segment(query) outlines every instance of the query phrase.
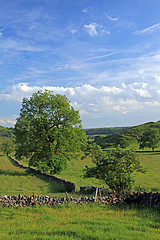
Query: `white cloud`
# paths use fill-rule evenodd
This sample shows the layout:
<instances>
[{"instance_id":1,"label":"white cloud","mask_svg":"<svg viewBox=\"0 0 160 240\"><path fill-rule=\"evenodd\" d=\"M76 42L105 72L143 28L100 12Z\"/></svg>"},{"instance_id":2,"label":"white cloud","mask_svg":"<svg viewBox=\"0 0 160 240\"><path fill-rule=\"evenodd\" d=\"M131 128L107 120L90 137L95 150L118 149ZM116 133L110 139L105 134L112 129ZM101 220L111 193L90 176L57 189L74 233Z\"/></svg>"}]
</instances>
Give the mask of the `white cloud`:
<instances>
[{"instance_id":1,"label":"white cloud","mask_svg":"<svg viewBox=\"0 0 160 240\"><path fill-rule=\"evenodd\" d=\"M118 94L122 92L122 89L115 87L116 86L110 87L106 86L102 86L101 89L102 93L109 93Z\"/></svg>"},{"instance_id":2,"label":"white cloud","mask_svg":"<svg viewBox=\"0 0 160 240\"><path fill-rule=\"evenodd\" d=\"M0 120L0 124L2 124L2 125L6 123L7 122L1 119Z\"/></svg>"},{"instance_id":3,"label":"white cloud","mask_svg":"<svg viewBox=\"0 0 160 240\"><path fill-rule=\"evenodd\" d=\"M106 15L107 18L112 21L118 21L118 18L114 17L116 18L114 18L108 15Z\"/></svg>"},{"instance_id":4,"label":"white cloud","mask_svg":"<svg viewBox=\"0 0 160 240\"><path fill-rule=\"evenodd\" d=\"M137 34L151 33L155 31L160 29L160 23L158 23L156 24L151 26L144 29L135 31L134 33Z\"/></svg>"},{"instance_id":5,"label":"white cloud","mask_svg":"<svg viewBox=\"0 0 160 240\"><path fill-rule=\"evenodd\" d=\"M93 24L85 25L84 26L91 37L97 36L98 34L96 29L99 25L95 23L91 23Z\"/></svg>"},{"instance_id":6,"label":"white cloud","mask_svg":"<svg viewBox=\"0 0 160 240\"><path fill-rule=\"evenodd\" d=\"M89 84L85 84L81 86L77 87L65 87L43 86L44 87L36 86L31 86L27 83L20 83L16 85L11 86L4 91L5 92L0 94L0 100L21 101L23 97L29 98L34 92L38 91L44 91L45 89L52 90L54 94L58 94L66 95L70 99L73 106L77 108L82 108L86 109L95 106L99 107L99 111L103 108L103 104L108 104L111 108L116 109L116 106L125 106L131 109L137 108L145 104L144 98L145 99L149 98L151 102L155 104L156 100L158 103L160 99L156 99L159 93L160 95L160 90L157 90L157 87L151 84L150 85L142 82L138 83L139 82L135 82L131 84L123 84L119 87L115 86L108 86L104 85L100 87L96 87Z\"/></svg>"},{"instance_id":7,"label":"white cloud","mask_svg":"<svg viewBox=\"0 0 160 240\"><path fill-rule=\"evenodd\" d=\"M74 34L78 31L76 29L72 29L70 32L73 34Z\"/></svg>"},{"instance_id":8,"label":"white cloud","mask_svg":"<svg viewBox=\"0 0 160 240\"><path fill-rule=\"evenodd\" d=\"M107 31L103 29L102 32L108 35L111 35L110 31Z\"/></svg>"},{"instance_id":9,"label":"white cloud","mask_svg":"<svg viewBox=\"0 0 160 240\"><path fill-rule=\"evenodd\" d=\"M110 86L105 85L97 87L90 84L85 84L81 86L75 87L70 87L38 86L31 86L27 83L20 83L16 85L11 86L5 90L0 95L0 100L15 101L22 101L22 98L25 97L29 98L34 92L38 91L43 91L46 89L53 91L54 94L61 94L67 96L71 102L71 104L75 109L80 111L80 114L83 119L101 119L105 118L110 115L118 116L120 114L127 116L132 113L138 110L141 114L146 108L152 109L156 109L160 107L160 97L159 99L160 91L160 84L155 78L155 81L150 83L142 82L136 82L136 81L131 84L123 83L117 87L116 85ZM1 118L0 124L5 125L11 125L15 123L15 118L11 118L5 119Z\"/></svg>"},{"instance_id":10,"label":"white cloud","mask_svg":"<svg viewBox=\"0 0 160 240\"><path fill-rule=\"evenodd\" d=\"M134 90L139 96L147 98L151 96L147 90L139 89L134 89Z\"/></svg>"},{"instance_id":11,"label":"white cloud","mask_svg":"<svg viewBox=\"0 0 160 240\"><path fill-rule=\"evenodd\" d=\"M8 50L22 51L31 52L40 52L44 51L44 47L35 46L26 41L18 41L14 40L7 38L9 39L6 39L0 42L0 47L3 51L3 49Z\"/></svg>"},{"instance_id":12,"label":"white cloud","mask_svg":"<svg viewBox=\"0 0 160 240\"><path fill-rule=\"evenodd\" d=\"M98 36L100 34L105 34L109 36L110 35L111 35L110 31L106 30L103 25L100 25L96 23L90 23L92 24L84 25L84 27L87 31L91 37Z\"/></svg>"},{"instance_id":13,"label":"white cloud","mask_svg":"<svg viewBox=\"0 0 160 240\"><path fill-rule=\"evenodd\" d=\"M11 115L13 116L3 117L4 118L1 117L0 121L0 125L2 125L6 127L11 127L15 125L16 123L16 118L19 116L15 115Z\"/></svg>"}]
</instances>

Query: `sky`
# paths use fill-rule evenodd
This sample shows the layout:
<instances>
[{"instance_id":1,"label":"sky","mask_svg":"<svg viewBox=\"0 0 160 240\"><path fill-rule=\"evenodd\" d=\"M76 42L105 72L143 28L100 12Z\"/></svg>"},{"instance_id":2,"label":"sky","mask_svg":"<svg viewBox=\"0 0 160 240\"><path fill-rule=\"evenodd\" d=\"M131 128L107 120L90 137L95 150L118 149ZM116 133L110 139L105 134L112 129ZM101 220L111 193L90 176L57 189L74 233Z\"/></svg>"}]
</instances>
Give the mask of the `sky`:
<instances>
[{"instance_id":1,"label":"sky","mask_svg":"<svg viewBox=\"0 0 160 240\"><path fill-rule=\"evenodd\" d=\"M47 90L52 90L54 94L59 94L66 95L74 108L80 112L83 128L115 127L126 126L134 126L147 122L160 120L160 0L153 0L52 0L0 0L0 126L13 127L20 112L23 97L29 98L34 92Z\"/></svg>"}]
</instances>

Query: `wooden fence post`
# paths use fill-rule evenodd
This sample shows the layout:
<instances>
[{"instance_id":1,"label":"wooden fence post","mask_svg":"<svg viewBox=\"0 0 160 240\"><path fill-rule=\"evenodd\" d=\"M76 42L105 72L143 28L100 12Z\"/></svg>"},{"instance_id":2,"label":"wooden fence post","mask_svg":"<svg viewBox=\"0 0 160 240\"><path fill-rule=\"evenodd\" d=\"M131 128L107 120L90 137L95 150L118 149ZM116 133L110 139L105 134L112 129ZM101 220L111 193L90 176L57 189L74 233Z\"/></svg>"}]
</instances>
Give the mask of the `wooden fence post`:
<instances>
[{"instance_id":1,"label":"wooden fence post","mask_svg":"<svg viewBox=\"0 0 160 240\"><path fill-rule=\"evenodd\" d=\"M96 189L95 198L95 202L96 204L98 190L98 186Z\"/></svg>"}]
</instances>

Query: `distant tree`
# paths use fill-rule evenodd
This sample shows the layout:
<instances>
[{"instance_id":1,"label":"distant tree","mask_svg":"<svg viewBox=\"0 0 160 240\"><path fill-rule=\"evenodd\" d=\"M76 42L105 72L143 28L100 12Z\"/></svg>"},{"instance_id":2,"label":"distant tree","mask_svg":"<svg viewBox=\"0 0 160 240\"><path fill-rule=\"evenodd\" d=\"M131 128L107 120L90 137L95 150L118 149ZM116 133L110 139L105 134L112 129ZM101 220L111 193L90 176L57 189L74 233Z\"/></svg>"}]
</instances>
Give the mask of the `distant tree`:
<instances>
[{"instance_id":1,"label":"distant tree","mask_svg":"<svg viewBox=\"0 0 160 240\"><path fill-rule=\"evenodd\" d=\"M125 148L129 146L129 141L125 138L121 136L119 137L115 140L115 147L119 147L124 149Z\"/></svg>"},{"instance_id":2,"label":"distant tree","mask_svg":"<svg viewBox=\"0 0 160 240\"><path fill-rule=\"evenodd\" d=\"M96 135L94 141L96 144L100 144L103 138L103 136L99 135L97 137Z\"/></svg>"},{"instance_id":3,"label":"distant tree","mask_svg":"<svg viewBox=\"0 0 160 240\"><path fill-rule=\"evenodd\" d=\"M160 133L158 129L156 128L150 128L146 130L141 136L138 140L139 146L140 149L144 149L145 147L147 148L151 148L152 150L152 151L159 146L160 137Z\"/></svg>"},{"instance_id":4,"label":"distant tree","mask_svg":"<svg viewBox=\"0 0 160 240\"><path fill-rule=\"evenodd\" d=\"M38 92L33 94L30 99L24 98L22 104L22 109L16 123L15 128L16 156L17 159L21 159L23 156L28 159L29 165L34 166L39 170L52 173L56 173L59 172L65 168L67 164L67 161L76 156L81 149L81 146L86 142L86 136L85 132L82 128L79 111L74 110L66 96L58 95L60 94L54 95L52 91L45 90L45 92Z\"/></svg>"},{"instance_id":5,"label":"distant tree","mask_svg":"<svg viewBox=\"0 0 160 240\"><path fill-rule=\"evenodd\" d=\"M100 147L95 144L93 144L93 145L87 148L85 152L85 156L89 156L93 159L92 160L95 165L94 167L90 167L86 166L84 170L85 172L84 177L86 178L93 177L102 180L104 180L107 185L114 191L118 193L127 192L125 191L130 191L131 188L134 181L133 180L131 174L135 171L141 172L144 173L144 171L142 167L139 159L135 152L132 150L125 150L118 148L114 150L108 151L103 151Z\"/></svg>"},{"instance_id":6,"label":"distant tree","mask_svg":"<svg viewBox=\"0 0 160 240\"><path fill-rule=\"evenodd\" d=\"M8 156L10 155L10 152L11 154L14 150L14 146L13 141L9 140L4 140L3 143L2 142L0 147L2 151L2 152Z\"/></svg>"}]
</instances>

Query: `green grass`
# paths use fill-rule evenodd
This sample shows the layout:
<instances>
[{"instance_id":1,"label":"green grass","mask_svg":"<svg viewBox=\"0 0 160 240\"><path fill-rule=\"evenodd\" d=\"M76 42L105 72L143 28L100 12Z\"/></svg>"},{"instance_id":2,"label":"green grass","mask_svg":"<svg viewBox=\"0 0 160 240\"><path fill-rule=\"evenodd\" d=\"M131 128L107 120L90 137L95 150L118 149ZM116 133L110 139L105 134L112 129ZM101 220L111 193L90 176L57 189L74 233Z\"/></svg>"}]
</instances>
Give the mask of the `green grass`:
<instances>
[{"instance_id":1,"label":"green grass","mask_svg":"<svg viewBox=\"0 0 160 240\"><path fill-rule=\"evenodd\" d=\"M66 190L63 186L58 184L53 181L48 180L41 176L29 171L22 168L18 167L12 162L11 162L4 155L0 155L0 194L15 195L19 194L19 193L27 195L32 195L34 191L35 194L43 196L45 195L54 196L63 196ZM160 176L159 172L160 168L160 152L140 152L139 156L142 162L143 167L147 170L145 174L137 173L134 174L135 184L134 182L133 191L134 189L138 190L139 185L142 190L151 191L156 191L160 192ZM80 186L94 185L95 186L105 186L105 183L93 178L85 179L83 177L83 170L86 165L91 166L93 164L90 158L83 160L77 159L79 160L73 160L69 162L68 167L64 171L56 175L61 178L77 183L77 190L79 191Z\"/></svg>"},{"instance_id":2,"label":"green grass","mask_svg":"<svg viewBox=\"0 0 160 240\"><path fill-rule=\"evenodd\" d=\"M140 158L143 166L145 168L146 172L145 174L136 173L134 174L135 178L135 182L134 186L139 186L139 184L142 189L144 188L147 191L156 191L160 192L160 152L143 152L139 153L139 155Z\"/></svg>"},{"instance_id":3,"label":"green grass","mask_svg":"<svg viewBox=\"0 0 160 240\"><path fill-rule=\"evenodd\" d=\"M73 159L68 163L68 167L63 171L59 174L56 174L56 176L60 177L67 180L74 182L77 184L77 188L79 191L80 186L94 185L95 186L104 186L105 184L105 183L101 181L94 178L90 178L86 179L83 178L84 171L83 170L85 167L85 165L92 166L93 166L93 164L91 158L87 157L87 158L83 160L79 159L75 160Z\"/></svg>"},{"instance_id":4,"label":"green grass","mask_svg":"<svg viewBox=\"0 0 160 240\"><path fill-rule=\"evenodd\" d=\"M159 175L160 169L160 152L140 152L142 153L138 153L140 159L142 163L143 168L146 170L146 174L136 173L132 176L134 176L135 184L134 182L133 190L138 189L139 185L142 189L149 191L159 191L160 193L160 173ZM90 179L83 179L82 174L83 176L83 170L85 166L86 165L91 166L92 164L91 160L92 159L88 158L84 160L72 160L69 164L68 168L62 172L58 175L56 176L59 176L68 180L72 181L76 183L78 188L78 190L80 186L94 185L97 186L105 186L105 183L95 179L94 178Z\"/></svg>"},{"instance_id":5,"label":"green grass","mask_svg":"<svg viewBox=\"0 0 160 240\"><path fill-rule=\"evenodd\" d=\"M53 196L57 195L57 193L63 192L63 196L66 190L65 186L63 184L59 184L55 182L45 178L45 177L38 174L36 174L31 171L22 168L17 166L13 161L9 160L6 156L2 155L0 155L0 194L13 195L23 194L26 195L32 195L34 191L36 195L48 195Z\"/></svg>"},{"instance_id":6,"label":"green grass","mask_svg":"<svg viewBox=\"0 0 160 240\"><path fill-rule=\"evenodd\" d=\"M115 207L92 204L93 205L66 205L64 206L60 205L53 207L20 208L0 208L0 239L10 240L11 239L21 239L26 240L35 239L39 240L50 239L70 240L74 239L81 240L91 240L120 239L124 240L128 239L137 240L146 240L160 239L160 215L157 210L137 208L130 206L117 206Z\"/></svg>"}]
</instances>

